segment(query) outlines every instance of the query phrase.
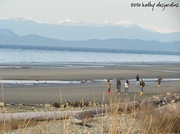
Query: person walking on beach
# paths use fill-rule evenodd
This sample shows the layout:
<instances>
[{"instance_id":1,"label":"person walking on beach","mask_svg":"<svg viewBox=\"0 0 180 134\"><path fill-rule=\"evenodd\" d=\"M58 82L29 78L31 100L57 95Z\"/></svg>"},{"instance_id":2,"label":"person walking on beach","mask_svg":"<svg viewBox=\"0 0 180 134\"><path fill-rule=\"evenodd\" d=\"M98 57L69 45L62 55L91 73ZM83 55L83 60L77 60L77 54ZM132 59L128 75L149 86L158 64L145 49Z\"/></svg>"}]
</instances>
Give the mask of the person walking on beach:
<instances>
[{"instance_id":1,"label":"person walking on beach","mask_svg":"<svg viewBox=\"0 0 180 134\"><path fill-rule=\"evenodd\" d=\"M127 80L126 79L125 86L125 94L128 94L129 85L129 81Z\"/></svg>"},{"instance_id":2,"label":"person walking on beach","mask_svg":"<svg viewBox=\"0 0 180 134\"><path fill-rule=\"evenodd\" d=\"M159 76L158 77L158 81L157 79L158 85L159 89L160 87L160 86L162 78Z\"/></svg>"},{"instance_id":3,"label":"person walking on beach","mask_svg":"<svg viewBox=\"0 0 180 134\"><path fill-rule=\"evenodd\" d=\"M116 83L117 89L117 93L120 94L121 92L121 82L118 78Z\"/></svg>"},{"instance_id":4,"label":"person walking on beach","mask_svg":"<svg viewBox=\"0 0 180 134\"><path fill-rule=\"evenodd\" d=\"M143 89L145 85L144 81L141 79L140 82L140 86L141 90L140 95L144 94L143 93Z\"/></svg>"},{"instance_id":5,"label":"person walking on beach","mask_svg":"<svg viewBox=\"0 0 180 134\"><path fill-rule=\"evenodd\" d=\"M137 74L136 79L136 86L140 85L139 84L139 74Z\"/></svg>"},{"instance_id":6,"label":"person walking on beach","mask_svg":"<svg viewBox=\"0 0 180 134\"><path fill-rule=\"evenodd\" d=\"M111 92L111 83L109 79L108 78L107 82L108 94L112 93Z\"/></svg>"}]
</instances>

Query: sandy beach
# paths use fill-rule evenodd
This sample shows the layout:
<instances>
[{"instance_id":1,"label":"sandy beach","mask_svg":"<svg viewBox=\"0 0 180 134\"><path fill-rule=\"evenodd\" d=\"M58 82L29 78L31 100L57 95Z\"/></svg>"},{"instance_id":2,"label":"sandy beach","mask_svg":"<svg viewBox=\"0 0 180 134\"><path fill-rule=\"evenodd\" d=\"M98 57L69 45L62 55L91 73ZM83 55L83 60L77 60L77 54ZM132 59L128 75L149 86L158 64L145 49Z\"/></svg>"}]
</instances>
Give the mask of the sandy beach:
<instances>
[{"instance_id":1,"label":"sandy beach","mask_svg":"<svg viewBox=\"0 0 180 134\"><path fill-rule=\"evenodd\" d=\"M112 83L112 87L111 89L112 93L111 96L119 96L122 100L125 98L129 98L130 100L146 98L144 97L149 96L160 94L164 94L168 92L175 92L180 90L180 81L163 81L160 88L157 87L157 81L147 82L144 88L144 95L139 96L140 88L136 86L135 82L130 83L129 92L128 96L124 94L124 83L126 79L134 79L138 73L142 79L146 79L151 78L155 79L160 75L163 79L170 78L180 78L180 65L154 65L146 66L138 65L134 66L108 67L101 67L103 68L95 67L91 67L62 68L0 68L0 76L5 80L50 80L73 81L82 81L86 80L90 81L95 80L104 80L100 82L80 83L69 83L47 84L21 85L17 84L3 84L4 93L4 97L5 103L24 103L22 104L31 103L50 103L50 104L61 101L61 95L62 97L62 101L68 101L72 102L84 100L85 101L101 101L108 102L109 95L107 93L106 79L110 79ZM119 95L117 95L116 90L115 79L119 78L122 82L122 93ZM0 98L2 102L2 92Z\"/></svg>"}]
</instances>

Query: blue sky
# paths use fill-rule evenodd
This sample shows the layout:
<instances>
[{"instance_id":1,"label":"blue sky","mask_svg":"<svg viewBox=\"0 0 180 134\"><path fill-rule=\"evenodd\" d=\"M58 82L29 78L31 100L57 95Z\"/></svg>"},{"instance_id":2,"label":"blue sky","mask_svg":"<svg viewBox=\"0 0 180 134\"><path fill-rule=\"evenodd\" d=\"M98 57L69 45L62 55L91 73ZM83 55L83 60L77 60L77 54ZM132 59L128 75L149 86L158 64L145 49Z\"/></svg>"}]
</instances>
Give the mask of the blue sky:
<instances>
[{"instance_id":1,"label":"blue sky","mask_svg":"<svg viewBox=\"0 0 180 134\"><path fill-rule=\"evenodd\" d=\"M16 17L27 18L31 19L34 21L44 23L60 23L67 22L78 23L97 24L102 25L100 24L113 25L137 25L147 29L164 33L171 32L180 32L180 0L158 0L160 1L155 0L149 1L151 0L123 0L125 1L117 0L0 0L0 19L4 19ZM158 4L158 2L169 4L173 2L176 4L178 3L178 7L166 7L164 11L162 11L163 7L155 7L152 12L152 7L131 7L131 2L138 3L142 3L146 4L149 2L153 3Z\"/></svg>"}]
</instances>

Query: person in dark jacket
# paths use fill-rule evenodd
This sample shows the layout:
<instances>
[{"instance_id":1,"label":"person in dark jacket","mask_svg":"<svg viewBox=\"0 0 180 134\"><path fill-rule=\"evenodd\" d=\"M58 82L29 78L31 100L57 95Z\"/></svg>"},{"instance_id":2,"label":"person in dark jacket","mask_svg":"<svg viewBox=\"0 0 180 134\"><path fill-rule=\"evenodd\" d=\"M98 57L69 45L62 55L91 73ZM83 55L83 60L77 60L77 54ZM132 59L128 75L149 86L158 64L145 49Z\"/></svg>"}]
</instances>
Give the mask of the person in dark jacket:
<instances>
[{"instance_id":1,"label":"person in dark jacket","mask_svg":"<svg viewBox=\"0 0 180 134\"><path fill-rule=\"evenodd\" d=\"M140 82L140 86L141 90L140 95L144 94L143 93L143 89L145 85L144 81L141 79Z\"/></svg>"},{"instance_id":2,"label":"person in dark jacket","mask_svg":"<svg viewBox=\"0 0 180 134\"><path fill-rule=\"evenodd\" d=\"M140 85L139 84L139 74L137 74L136 79L136 86Z\"/></svg>"},{"instance_id":3,"label":"person in dark jacket","mask_svg":"<svg viewBox=\"0 0 180 134\"><path fill-rule=\"evenodd\" d=\"M159 88L162 80L162 79L159 75L158 77L158 81L157 79L158 85Z\"/></svg>"},{"instance_id":4,"label":"person in dark jacket","mask_svg":"<svg viewBox=\"0 0 180 134\"><path fill-rule=\"evenodd\" d=\"M120 94L121 92L121 81L118 79L116 83L117 89L117 93Z\"/></svg>"}]
</instances>

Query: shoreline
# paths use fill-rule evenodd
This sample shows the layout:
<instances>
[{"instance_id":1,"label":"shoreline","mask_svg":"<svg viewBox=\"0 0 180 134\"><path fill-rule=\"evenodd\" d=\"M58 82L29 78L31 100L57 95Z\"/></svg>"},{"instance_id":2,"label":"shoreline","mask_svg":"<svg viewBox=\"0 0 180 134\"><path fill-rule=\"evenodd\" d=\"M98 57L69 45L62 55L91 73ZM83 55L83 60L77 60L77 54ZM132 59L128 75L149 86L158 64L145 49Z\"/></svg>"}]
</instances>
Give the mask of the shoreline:
<instances>
[{"instance_id":1,"label":"shoreline","mask_svg":"<svg viewBox=\"0 0 180 134\"><path fill-rule=\"evenodd\" d=\"M42 63L33 63L35 62L29 63L0 63L0 67L1 69L8 68L98 68L115 67L136 67L141 66L145 67L152 66L180 66L180 62L172 62L168 61L170 62L68 62L70 63L66 62L54 63L49 62L51 63L46 62Z\"/></svg>"},{"instance_id":2,"label":"shoreline","mask_svg":"<svg viewBox=\"0 0 180 134\"><path fill-rule=\"evenodd\" d=\"M161 76L163 78L180 78L180 65L173 65L169 64L167 65L153 65L149 66L147 65L143 66L139 65L133 66L129 65L129 66L124 65L124 66L103 67L67 67L51 68L47 67L43 68L34 68L30 67L16 68L13 67L9 68L1 68L0 71L0 75L3 79L4 80L49 80L70 81L79 81L83 80L104 79L111 79L118 78L123 80L128 79L135 79L136 75L139 74L141 78L145 79L152 78L156 79L158 77L156 76Z\"/></svg>"},{"instance_id":3,"label":"shoreline","mask_svg":"<svg viewBox=\"0 0 180 134\"><path fill-rule=\"evenodd\" d=\"M180 90L180 85L179 81L165 81L170 78L179 79L180 77L180 67L175 65L169 65L167 66L163 65L161 66L137 66L109 67L97 68L93 67L83 68L6 68L0 69L0 76L5 80L17 80L40 81L38 80L47 81L45 80L54 81L78 81L78 83L61 83L41 84L23 85L13 84L9 85L4 83L4 93L5 103L19 103L24 104L40 103L44 104L48 103L52 104L56 102L60 102L60 90L62 94L62 100L65 101L74 102L83 100L86 101L93 101L94 99L97 101L103 101L103 94L105 94L105 101L108 102L108 96L107 91L106 80L108 79L112 80L112 89L113 95L117 96L116 91L117 91L114 79L118 79L122 80L122 84L121 88L123 93L119 97L123 100L126 98L133 100L136 95L137 99L142 99L149 96L160 94L165 94L168 92L174 92ZM154 80L151 82L146 81L146 85L144 88L144 95L142 96L139 95L140 87L136 86L135 82L135 78L138 73L141 78L146 80L151 78ZM124 82L126 79L130 80L129 94L127 95L124 94ZM161 89L158 89L156 80L157 76L161 76L164 80L161 85ZM90 83L80 83L85 80L90 80ZM98 81L92 81L94 80L100 80Z\"/></svg>"}]
</instances>

